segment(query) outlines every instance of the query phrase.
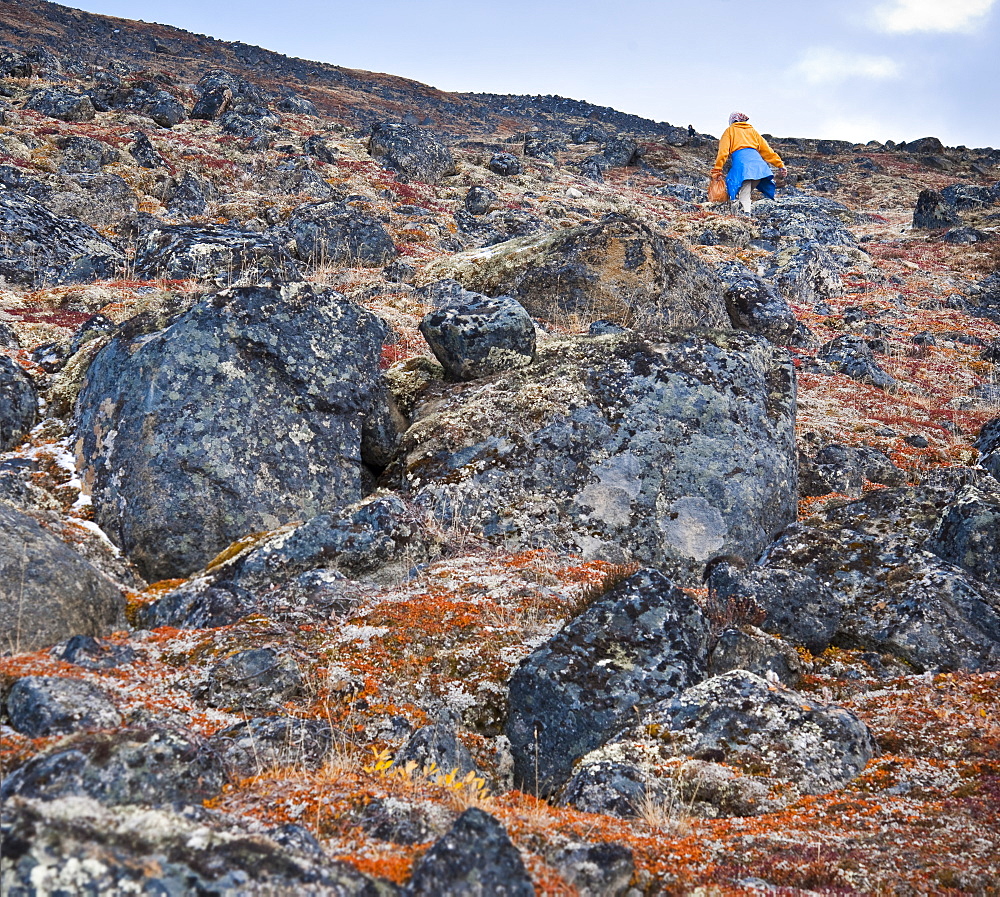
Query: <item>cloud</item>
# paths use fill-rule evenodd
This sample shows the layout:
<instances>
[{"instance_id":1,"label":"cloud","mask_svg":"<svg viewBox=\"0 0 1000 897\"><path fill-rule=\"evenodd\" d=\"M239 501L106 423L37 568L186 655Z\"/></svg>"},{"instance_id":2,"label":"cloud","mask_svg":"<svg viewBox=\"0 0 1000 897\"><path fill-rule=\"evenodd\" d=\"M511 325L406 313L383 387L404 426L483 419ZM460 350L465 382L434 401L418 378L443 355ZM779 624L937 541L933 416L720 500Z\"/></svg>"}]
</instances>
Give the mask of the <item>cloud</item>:
<instances>
[{"instance_id":1,"label":"cloud","mask_svg":"<svg viewBox=\"0 0 1000 897\"><path fill-rule=\"evenodd\" d=\"M960 32L972 30L993 8L998 0L891 0L875 8L873 12L873 23L878 30L893 33L928 32Z\"/></svg>"},{"instance_id":2,"label":"cloud","mask_svg":"<svg viewBox=\"0 0 1000 897\"><path fill-rule=\"evenodd\" d=\"M806 50L790 72L791 76L813 86L838 83L853 79L878 80L889 80L897 78L901 75L901 68L897 62L888 57L849 53L830 48L817 47Z\"/></svg>"}]
</instances>

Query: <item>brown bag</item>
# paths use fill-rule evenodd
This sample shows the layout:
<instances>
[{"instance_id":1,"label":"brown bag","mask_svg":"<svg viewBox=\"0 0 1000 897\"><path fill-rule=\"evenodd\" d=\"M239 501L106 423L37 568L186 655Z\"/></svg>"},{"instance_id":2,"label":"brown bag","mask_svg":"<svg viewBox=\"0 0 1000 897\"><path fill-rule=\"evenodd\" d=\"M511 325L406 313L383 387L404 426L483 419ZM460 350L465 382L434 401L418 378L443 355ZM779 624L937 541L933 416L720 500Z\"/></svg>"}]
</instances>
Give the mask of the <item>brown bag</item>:
<instances>
[{"instance_id":1,"label":"brown bag","mask_svg":"<svg viewBox=\"0 0 1000 897\"><path fill-rule=\"evenodd\" d=\"M714 203L729 201L729 196L725 181L722 177L714 177L710 179L708 187L708 201Z\"/></svg>"}]
</instances>

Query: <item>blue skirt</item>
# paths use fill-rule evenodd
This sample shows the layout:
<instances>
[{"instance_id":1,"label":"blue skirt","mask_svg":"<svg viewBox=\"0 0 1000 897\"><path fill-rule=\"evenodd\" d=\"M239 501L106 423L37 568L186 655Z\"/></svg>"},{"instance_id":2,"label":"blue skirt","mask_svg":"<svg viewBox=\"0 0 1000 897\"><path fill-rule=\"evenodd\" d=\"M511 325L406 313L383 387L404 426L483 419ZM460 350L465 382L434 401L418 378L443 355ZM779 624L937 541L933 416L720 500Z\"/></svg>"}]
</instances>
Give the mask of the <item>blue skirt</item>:
<instances>
[{"instance_id":1,"label":"blue skirt","mask_svg":"<svg viewBox=\"0 0 1000 897\"><path fill-rule=\"evenodd\" d=\"M726 183L728 194L731 200L735 200L743 181L760 179L757 189L773 200L775 195L775 187L772 171L756 149L747 147L738 150L730 155L731 166L726 178Z\"/></svg>"}]
</instances>

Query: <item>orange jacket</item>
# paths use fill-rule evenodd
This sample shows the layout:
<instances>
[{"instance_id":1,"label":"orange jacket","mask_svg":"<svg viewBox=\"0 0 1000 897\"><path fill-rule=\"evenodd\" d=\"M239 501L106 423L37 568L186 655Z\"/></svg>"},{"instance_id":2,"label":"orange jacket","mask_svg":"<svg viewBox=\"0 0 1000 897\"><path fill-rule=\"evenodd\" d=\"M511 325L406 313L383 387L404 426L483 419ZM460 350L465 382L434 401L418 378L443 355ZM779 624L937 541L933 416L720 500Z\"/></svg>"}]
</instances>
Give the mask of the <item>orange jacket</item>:
<instances>
[{"instance_id":1,"label":"orange jacket","mask_svg":"<svg viewBox=\"0 0 1000 897\"><path fill-rule=\"evenodd\" d=\"M736 122L728 127L720 139L717 157L711 173L713 177L722 173L723 167L731 154L739 149L748 148L756 149L767 163L780 168L784 167L782 160L770 147L767 142L755 129L749 122Z\"/></svg>"}]
</instances>

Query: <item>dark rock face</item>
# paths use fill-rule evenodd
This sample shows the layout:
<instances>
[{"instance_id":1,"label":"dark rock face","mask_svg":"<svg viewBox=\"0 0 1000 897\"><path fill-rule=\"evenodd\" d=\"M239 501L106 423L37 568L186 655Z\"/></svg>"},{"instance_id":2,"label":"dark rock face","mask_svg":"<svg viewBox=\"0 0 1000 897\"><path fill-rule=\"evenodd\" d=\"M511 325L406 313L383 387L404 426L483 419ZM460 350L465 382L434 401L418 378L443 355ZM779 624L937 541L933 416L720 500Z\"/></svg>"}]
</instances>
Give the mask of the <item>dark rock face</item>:
<instances>
[{"instance_id":1,"label":"dark rock face","mask_svg":"<svg viewBox=\"0 0 1000 897\"><path fill-rule=\"evenodd\" d=\"M136 251L136 275L141 278L196 279L221 287L249 285L261 283L273 284L301 280L300 275L294 261L279 243L259 233L226 226L202 225L158 225L140 234Z\"/></svg>"},{"instance_id":2,"label":"dark rock face","mask_svg":"<svg viewBox=\"0 0 1000 897\"><path fill-rule=\"evenodd\" d=\"M19 443L34 425L37 417L38 403L37 391L32 380L15 361L6 356L0 356L0 451L7 451Z\"/></svg>"},{"instance_id":3,"label":"dark rock face","mask_svg":"<svg viewBox=\"0 0 1000 897\"><path fill-rule=\"evenodd\" d=\"M32 738L54 735L64 735L86 730L112 728L121 724L122 718L113 704L99 688L85 681L55 677L27 676L17 680L7 697L6 707L13 728Z\"/></svg>"},{"instance_id":4,"label":"dark rock face","mask_svg":"<svg viewBox=\"0 0 1000 897\"><path fill-rule=\"evenodd\" d=\"M565 626L557 635L520 663L509 685L509 714L506 729L514 757L515 785L528 793L551 794L569 778L575 760L598 747L625 725L637 710L680 692L703 677L708 655L708 624L697 605L660 573L648 569L634 575Z\"/></svg>"},{"instance_id":5,"label":"dark rock face","mask_svg":"<svg viewBox=\"0 0 1000 897\"><path fill-rule=\"evenodd\" d=\"M47 751L36 756L5 779L0 786L0 796L6 801L15 795L48 800L75 795L86 795L108 805L134 804L197 803L218 793L227 778L220 757L189 733L171 729L124 729L113 732L85 734L58 743Z\"/></svg>"},{"instance_id":6,"label":"dark rock face","mask_svg":"<svg viewBox=\"0 0 1000 897\"><path fill-rule=\"evenodd\" d=\"M59 217L33 199L9 190L0 190L0 228L7 237L0 249L0 278L11 283L32 287L50 283L73 284L113 278L119 275L124 265L124 257L118 249L91 227L76 219Z\"/></svg>"},{"instance_id":7,"label":"dark rock face","mask_svg":"<svg viewBox=\"0 0 1000 897\"><path fill-rule=\"evenodd\" d=\"M476 808L470 808L461 815L449 832L432 845L415 866L412 877L404 892L407 897L438 897L445 894L457 897L532 897L536 893L519 853L501 824L493 817Z\"/></svg>"},{"instance_id":8,"label":"dark rock face","mask_svg":"<svg viewBox=\"0 0 1000 897\"><path fill-rule=\"evenodd\" d=\"M275 107L281 112L299 115L318 115L318 110L314 103L303 97L293 94L287 94L276 102Z\"/></svg>"},{"instance_id":9,"label":"dark rock face","mask_svg":"<svg viewBox=\"0 0 1000 897\"><path fill-rule=\"evenodd\" d=\"M278 716L268 716L248 719L221 730L211 738L210 745L221 757L231 776L245 777L257 774L263 769L296 764L311 769L321 766L330 750L333 742L333 734L330 726L326 721Z\"/></svg>"},{"instance_id":10,"label":"dark rock face","mask_svg":"<svg viewBox=\"0 0 1000 897\"><path fill-rule=\"evenodd\" d=\"M329 145L323 138L316 134L312 134L303 143L303 151L317 159L320 162L327 164L334 164L338 158L338 154L337 150Z\"/></svg>"},{"instance_id":11,"label":"dark rock face","mask_svg":"<svg viewBox=\"0 0 1000 897\"><path fill-rule=\"evenodd\" d=\"M461 508L462 523L494 542L511 546L551 546L619 563L632 558L668 571L682 583L698 583L705 561L726 552L753 559L795 515L797 473L792 428L795 400L794 374L785 354L760 338L741 333L673 334L662 343L647 342L628 333L553 341L539 348L534 365L450 394L416 421L403 437L400 453L384 475L387 485L396 484L447 526Z\"/></svg>"},{"instance_id":12,"label":"dark rock face","mask_svg":"<svg viewBox=\"0 0 1000 897\"><path fill-rule=\"evenodd\" d=\"M470 380L530 364L535 354L535 329L530 317L521 304L507 296L492 298L465 291L456 283L458 289L448 300L423 317L419 326L420 331L449 376L457 380Z\"/></svg>"},{"instance_id":13,"label":"dark rock face","mask_svg":"<svg viewBox=\"0 0 1000 897\"><path fill-rule=\"evenodd\" d=\"M258 711L273 710L301 691L303 683L301 672L292 658L283 656L272 648L254 648L235 653L215 665L210 672L204 695L205 701L212 706L236 708L243 711L254 710Z\"/></svg>"},{"instance_id":14,"label":"dark rock face","mask_svg":"<svg viewBox=\"0 0 1000 897\"><path fill-rule=\"evenodd\" d=\"M728 262L717 269L725 284L723 295L730 318L735 326L753 333L757 333L780 345L801 345L809 342L809 331L797 322L788 304L774 288L739 262Z\"/></svg>"},{"instance_id":15,"label":"dark rock face","mask_svg":"<svg viewBox=\"0 0 1000 897\"><path fill-rule=\"evenodd\" d=\"M906 143L902 146L907 151L912 153L938 155L943 153L945 149L940 139L933 137L924 137Z\"/></svg>"},{"instance_id":16,"label":"dark rock face","mask_svg":"<svg viewBox=\"0 0 1000 897\"><path fill-rule=\"evenodd\" d=\"M20 897L38 893L63 894L240 894L249 897L273 897L277 894L326 895L333 897L386 897L392 886L370 879L345 864L334 862L299 837L298 843L282 844L292 839L279 830L267 837L240 828L230 821L196 818L170 810L124 806L108 808L88 798L69 797L47 801L13 798L4 808L3 831L5 850L3 861L4 894Z\"/></svg>"},{"instance_id":17,"label":"dark rock face","mask_svg":"<svg viewBox=\"0 0 1000 897\"><path fill-rule=\"evenodd\" d=\"M292 214L286 226L297 258L311 265L327 263L338 265L359 265L369 267L380 267L394 259L398 253L392 238L378 219L338 202L324 202L299 206Z\"/></svg>"},{"instance_id":18,"label":"dark rock face","mask_svg":"<svg viewBox=\"0 0 1000 897\"><path fill-rule=\"evenodd\" d=\"M729 319L722 294L723 285L718 276L677 240L661 237L640 221L612 214L601 221L540 236L515 239L486 250L470 250L427 266L428 279L456 279L467 289L491 296L508 295L518 300L533 317L549 320L572 316L585 322L607 317L640 328L709 326L729 327Z\"/></svg>"},{"instance_id":19,"label":"dark rock face","mask_svg":"<svg viewBox=\"0 0 1000 897\"><path fill-rule=\"evenodd\" d=\"M95 173L100 171L101 167L120 160L120 153L109 144L89 137L74 135L57 141L63 153L60 171L67 173Z\"/></svg>"},{"instance_id":20,"label":"dark rock face","mask_svg":"<svg viewBox=\"0 0 1000 897\"><path fill-rule=\"evenodd\" d=\"M55 87L51 87L35 92L25 104L25 108L38 112L49 117L68 122L81 122L94 120L95 114L95 109L89 97L77 94Z\"/></svg>"},{"instance_id":21,"label":"dark rock face","mask_svg":"<svg viewBox=\"0 0 1000 897\"><path fill-rule=\"evenodd\" d=\"M775 245L800 243L852 247L858 244L849 227L857 221L857 215L842 204L833 200L799 193L795 195L783 195L779 201L761 200L753 205L753 215L760 228L763 240Z\"/></svg>"},{"instance_id":22,"label":"dark rock face","mask_svg":"<svg viewBox=\"0 0 1000 897\"><path fill-rule=\"evenodd\" d=\"M455 162L450 149L432 133L411 125L382 122L372 126L368 149L369 153L387 167L397 171L402 178L434 184L456 172Z\"/></svg>"},{"instance_id":23,"label":"dark rock face","mask_svg":"<svg viewBox=\"0 0 1000 897\"><path fill-rule=\"evenodd\" d=\"M818 358L830 364L838 371L855 380L885 389L889 389L896 385L896 380L879 365L870 346L862 337L851 334L846 334L837 337L822 346L817 354Z\"/></svg>"},{"instance_id":24,"label":"dark rock face","mask_svg":"<svg viewBox=\"0 0 1000 897\"><path fill-rule=\"evenodd\" d=\"M93 495L96 518L147 576L160 578L194 571L237 538L359 499L372 482L364 466L365 433L380 429L372 423L389 413L376 366L387 329L381 321L332 291L297 284L283 289L240 288L208 297L159 334L116 337L93 361L78 399L78 454Z\"/></svg>"},{"instance_id":25,"label":"dark rock face","mask_svg":"<svg viewBox=\"0 0 1000 897\"><path fill-rule=\"evenodd\" d=\"M126 645L118 645L86 635L77 635L69 639L63 644L55 647L52 651L53 655L64 661L89 670L109 669L131 663L135 657L135 651Z\"/></svg>"},{"instance_id":26,"label":"dark rock face","mask_svg":"<svg viewBox=\"0 0 1000 897\"><path fill-rule=\"evenodd\" d=\"M124 626L124 597L120 588L65 544L44 530L30 517L0 502L0 630L3 634L0 652L35 650L77 634L102 635Z\"/></svg>"},{"instance_id":27,"label":"dark rock face","mask_svg":"<svg viewBox=\"0 0 1000 897\"><path fill-rule=\"evenodd\" d=\"M994 272L981 280L969 290L970 297L975 306L974 313L995 318L1000 316L1000 272Z\"/></svg>"},{"instance_id":28,"label":"dark rock face","mask_svg":"<svg viewBox=\"0 0 1000 897\"><path fill-rule=\"evenodd\" d=\"M813 305L820 303L826 299L843 295L845 290L839 264L826 247L806 241L783 245L769 261L766 267L766 274L775 285L780 293L788 299Z\"/></svg>"},{"instance_id":29,"label":"dark rock face","mask_svg":"<svg viewBox=\"0 0 1000 897\"><path fill-rule=\"evenodd\" d=\"M634 858L631 850L622 844L611 842L589 845L572 845L561 851L556 860L564 878L575 887L581 897L622 897L628 890L635 868Z\"/></svg>"},{"instance_id":30,"label":"dark rock face","mask_svg":"<svg viewBox=\"0 0 1000 897\"><path fill-rule=\"evenodd\" d=\"M913 227L923 229L943 229L952 227L961 223L961 219L952 207L939 192L929 189L920 191L913 216Z\"/></svg>"}]
</instances>

